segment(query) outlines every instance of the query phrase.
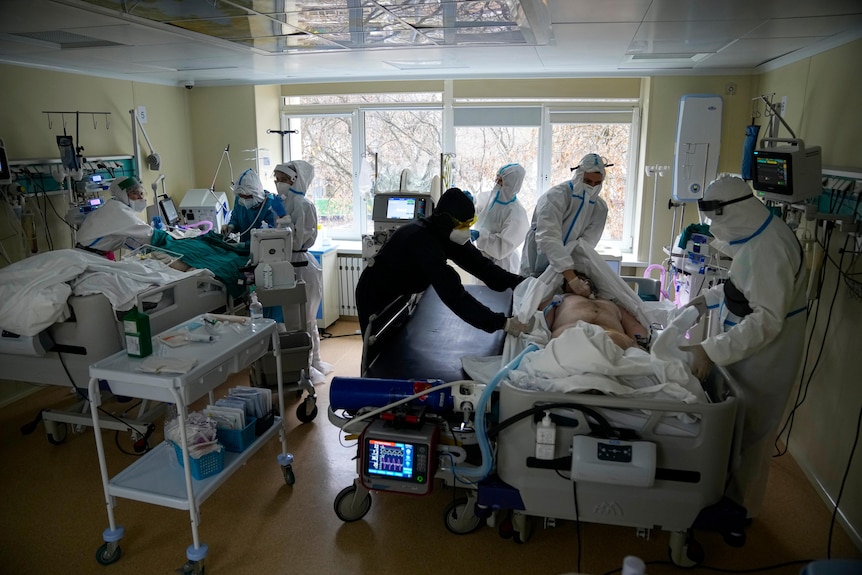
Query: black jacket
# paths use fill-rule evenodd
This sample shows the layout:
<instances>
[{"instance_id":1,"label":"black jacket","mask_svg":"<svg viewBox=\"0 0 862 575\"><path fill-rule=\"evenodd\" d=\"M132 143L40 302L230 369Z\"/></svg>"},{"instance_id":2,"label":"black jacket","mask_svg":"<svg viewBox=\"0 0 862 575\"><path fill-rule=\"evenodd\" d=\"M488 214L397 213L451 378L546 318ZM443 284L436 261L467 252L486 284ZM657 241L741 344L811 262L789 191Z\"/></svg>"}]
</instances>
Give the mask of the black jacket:
<instances>
[{"instance_id":1,"label":"black jacket","mask_svg":"<svg viewBox=\"0 0 862 575\"><path fill-rule=\"evenodd\" d=\"M399 296L422 292L430 286L434 287L440 298L455 314L474 327L490 333L505 327L506 315L491 310L478 301L465 290L455 269L447 264L448 258L496 291L514 288L524 279L497 266L470 243L459 245L448 239L452 230L451 219L443 215L419 219L396 230L374 258L373 265L364 268L356 289L357 307L363 331L371 314L377 313Z\"/></svg>"}]
</instances>

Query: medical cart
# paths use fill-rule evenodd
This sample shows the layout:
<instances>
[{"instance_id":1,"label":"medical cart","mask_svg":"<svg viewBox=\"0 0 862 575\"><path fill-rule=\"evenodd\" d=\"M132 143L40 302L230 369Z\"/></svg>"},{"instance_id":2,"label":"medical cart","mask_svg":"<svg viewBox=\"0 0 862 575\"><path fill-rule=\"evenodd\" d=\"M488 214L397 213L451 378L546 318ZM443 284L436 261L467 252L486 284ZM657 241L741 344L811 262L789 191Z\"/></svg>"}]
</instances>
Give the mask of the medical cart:
<instances>
[{"instance_id":1,"label":"medical cart","mask_svg":"<svg viewBox=\"0 0 862 575\"><path fill-rule=\"evenodd\" d=\"M206 394L214 404L213 390L226 381L229 376L247 367L267 353L271 344L277 367L279 414L284 414L280 344L275 321L270 319L259 320L252 325L248 318L236 318L238 328L221 331L215 341L170 348L160 343L157 336L153 338L153 355L148 358L129 357L125 349L90 366L89 396L92 406L92 418L109 522L109 526L103 533L104 544L97 551L96 560L105 566L117 561L122 553L118 543L124 534L124 528L116 524L113 511L116 496L182 510L188 510L191 518L193 544L186 549L187 562L180 572L202 574L208 549L198 538L199 506L275 434L279 435L283 452L277 457L288 485L293 483L292 454L287 453L283 418L277 415L270 427L240 452L224 451L223 470L213 475L197 474L204 479L193 478L193 465L189 458L187 433L185 427L188 405ZM109 479L101 431L99 380L106 380L115 394L176 404L181 438L182 470L177 468L178 454L171 443L164 442L113 477ZM146 373L139 370L147 360L154 357L193 363L193 367L184 373ZM202 314L167 331L174 332L183 328L201 325L208 314Z\"/></svg>"}]
</instances>

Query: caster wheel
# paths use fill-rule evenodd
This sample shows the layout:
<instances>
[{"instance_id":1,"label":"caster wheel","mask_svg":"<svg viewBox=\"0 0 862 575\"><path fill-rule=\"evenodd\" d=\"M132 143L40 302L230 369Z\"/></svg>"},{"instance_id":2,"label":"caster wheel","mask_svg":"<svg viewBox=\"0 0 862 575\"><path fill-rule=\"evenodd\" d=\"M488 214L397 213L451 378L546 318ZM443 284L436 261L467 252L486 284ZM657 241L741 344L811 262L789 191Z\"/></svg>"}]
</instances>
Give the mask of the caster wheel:
<instances>
[{"instance_id":1,"label":"caster wheel","mask_svg":"<svg viewBox=\"0 0 862 575\"><path fill-rule=\"evenodd\" d=\"M744 547L746 540L746 533L743 531L739 532L729 532L723 533L724 542L728 545L732 547Z\"/></svg>"},{"instance_id":2,"label":"caster wheel","mask_svg":"<svg viewBox=\"0 0 862 575\"><path fill-rule=\"evenodd\" d=\"M282 466L283 475L286 484L291 486L295 484L296 479L292 466L288 465L286 466Z\"/></svg>"},{"instance_id":3,"label":"caster wheel","mask_svg":"<svg viewBox=\"0 0 862 575\"><path fill-rule=\"evenodd\" d=\"M468 498L459 498L450 502L447 506L444 512L444 522L447 529L451 532L458 535L468 534L478 529L482 525L482 520L472 510L468 508Z\"/></svg>"},{"instance_id":4,"label":"caster wheel","mask_svg":"<svg viewBox=\"0 0 862 575\"><path fill-rule=\"evenodd\" d=\"M371 506L372 500L369 492L365 492L363 496L359 494L356 485L352 485L339 492L334 501L334 509L337 516L344 522L351 522L359 520L366 515Z\"/></svg>"},{"instance_id":5,"label":"caster wheel","mask_svg":"<svg viewBox=\"0 0 862 575\"><path fill-rule=\"evenodd\" d=\"M505 513L500 519L498 529L498 534L501 538L506 539L511 539L514 533L514 529L511 518L511 514Z\"/></svg>"},{"instance_id":6,"label":"caster wheel","mask_svg":"<svg viewBox=\"0 0 862 575\"><path fill-rule=\"evenodd\" d=\"M51 426L48 432L47 437L48 442L53 445L59 445L65 442L68 436L68 424L60 422Z\"/></svg>"},{"instance_id":7,"label":"caster wheel","mask_svg":"<svg viewBox=\"0 0 862 575\"><path fill-rule=\"evenodd\" d=\"M96 559L99 564L104 565L109 565L114 563L120 559L121 555L121 549L117 543L104 543L98 550L96 554Z\"/></svg>"},{"instance_id":8,"label":"caster wheel","mask_svg":"<svg viewBox=\"0 0 862 575\"><path fill-rule=\"evenodd\" d=\"M205 566L202 559L201 561L188 561L180 568L176 570L176 573L180 575L205 575Z\"/></svg>"},{"instance_id":9,"label":"caster wheel","mask_svg":"<svg viewBox=\"0 0 862 575\"><path fill-rule=\"evenodd\" d=\"M308 423L315 419L318 413L318 409L315 403L310 411L307 408L307 401L302 401L304 402L300 403L296 410L296 415L298 420L303 423Z\"/></svg>"}]
</instances>

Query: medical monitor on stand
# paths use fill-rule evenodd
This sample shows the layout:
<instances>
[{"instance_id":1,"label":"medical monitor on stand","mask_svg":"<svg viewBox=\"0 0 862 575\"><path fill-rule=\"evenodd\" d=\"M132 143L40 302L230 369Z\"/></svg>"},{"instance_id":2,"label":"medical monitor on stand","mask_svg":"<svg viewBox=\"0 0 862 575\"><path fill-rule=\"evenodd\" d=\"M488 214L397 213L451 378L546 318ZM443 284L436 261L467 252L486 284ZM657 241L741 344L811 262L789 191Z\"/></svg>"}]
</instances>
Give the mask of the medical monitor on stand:
<instances>
[{"instance_id":1,"label":"medical monitor on stand","mask_svg":"<svg viewBox=\"0 0 862 575\"><path fill-rule=\"evenodd\" d=\"M180 221L180 217L172 198L166 197L159 201L159 204L165 224L170 227L174 227L178 225Z\"/></svg>"},{"instance_id":2,"label":"medical monitor on stand","mask_svg":"<svg viewBox=\"0 0 862 575\"><path fill-rule=\"evenodd\" d=\"M374 196L372 209L373 233L362 235L362 254L365 261L374 256L394 231L403 225L432 214L433 204L430 194L403 192L395 192L391 193L379 193Z\"/></svg>"},{"instance_id":3,"label":"medical monitor on stand","mask_svg":"<svg viewBox=\"0 0 862 575\"><path fill-rule=\"evenodd\" d=\"M753 152L753 186L755 190L762 192L762 196L768 200L793 203L818 196L822 193L822 179L821 148L818 146L806 148L802 140L794 139L772 139L764 138L761 142L761 147ZM790 144L782 146L775 146L778 142Z\"/></svg>"}]
</instances>

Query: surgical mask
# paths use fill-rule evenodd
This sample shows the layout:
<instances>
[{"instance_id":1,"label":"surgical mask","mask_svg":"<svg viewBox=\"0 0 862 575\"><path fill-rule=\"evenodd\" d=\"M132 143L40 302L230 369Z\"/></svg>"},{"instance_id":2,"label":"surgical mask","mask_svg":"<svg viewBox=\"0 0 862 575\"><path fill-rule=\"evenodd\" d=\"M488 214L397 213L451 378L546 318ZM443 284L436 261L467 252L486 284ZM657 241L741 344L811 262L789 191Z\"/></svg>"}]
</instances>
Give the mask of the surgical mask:
<instances>
[{"instance_id":1,"label":"surgical mask","mask_svg":"<svg viewBox=\"0 0 862 575\"><path fill-rule=\"evenodd\" d=\"M450 234L449 239L453 242L459 245L465 245L469 241L471 236L469 227L465 229L453 229Z\"/></svg>"},{"instance_id":2,"label":"surgical mask","mask_svg":"<svg viewBox=\"0 0 862 575\"><path fill-rule=\"evenodd\" d=\"M601 188L601 184L595 186L591 186L584 184L583 187L584 193L588 196L592 197L596 196L599 192Z\"/></svg>"},{"instance_id":3,"label":"surgical mask","mask_svg":"<svg viewBox=\"0 0 862 575\"><path fill-rule=\"evenodd\" d=\"M134 211L139 212L144 210L147 206L147 201L144 199L138 199L136 200L130 200L130 206Z\"/></svg>"},{"instance_id":4,"label":"surgical mask","mask_svg":"<svg viewBox=\"0 0 862 575\"><path fill-rule=\"evenodd\" d=\"M239 197L238 199L241 206L249 209L253 208L258 204L254 198L245 198Z\"/></svg>"},{"instance_id":5,"label":"surgical mask","mask_svg":"<svg viewBox=\"0 0 862 575\"><path fill-rule=\"evenodd\" d=\"M287 194L291 192L291 187L290 183L286 182L276 182L276 188L278 193L283 196L287 196Z\"/></svg>"}]
</instances>

